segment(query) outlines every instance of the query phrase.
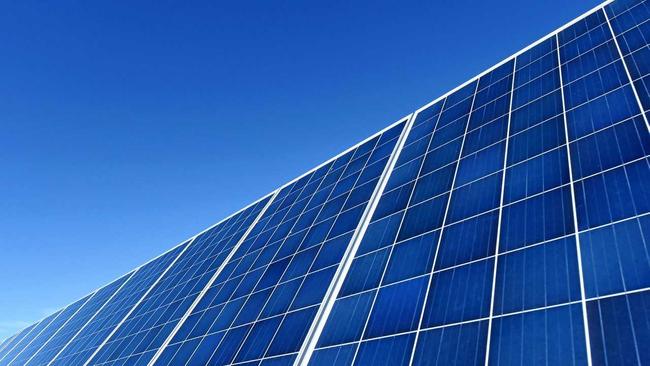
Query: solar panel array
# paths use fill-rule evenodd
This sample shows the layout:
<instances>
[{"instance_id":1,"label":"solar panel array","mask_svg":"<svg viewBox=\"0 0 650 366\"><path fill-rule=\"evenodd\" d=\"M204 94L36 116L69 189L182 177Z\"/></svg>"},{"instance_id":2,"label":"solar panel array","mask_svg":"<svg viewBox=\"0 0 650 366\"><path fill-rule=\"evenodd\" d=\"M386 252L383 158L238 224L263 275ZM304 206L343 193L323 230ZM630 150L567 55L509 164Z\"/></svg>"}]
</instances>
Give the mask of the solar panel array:
<instances>
[{"instance_id":1,"label":"solar panel array","mask_svg":"<svg viewBox=\"0 0 650 366\"><path fill-rule=\"evenodd\" d=\"M526 364L615 365L650 364L650 163L650 3L638 0L610 0L448 93L144 265L23 330L0 343L0 366L11 365L472 365L519 365Z\"/></svg>"}]
</instances>

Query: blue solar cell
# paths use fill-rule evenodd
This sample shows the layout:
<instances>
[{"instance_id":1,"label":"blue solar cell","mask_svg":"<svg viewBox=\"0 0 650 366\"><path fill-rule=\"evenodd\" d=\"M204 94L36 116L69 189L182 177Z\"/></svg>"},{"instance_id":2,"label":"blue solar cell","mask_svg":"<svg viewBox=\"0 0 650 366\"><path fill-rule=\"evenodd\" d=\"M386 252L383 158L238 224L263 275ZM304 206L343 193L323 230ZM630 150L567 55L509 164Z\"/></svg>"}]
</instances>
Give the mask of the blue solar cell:
<instances>
[{"instance_id":1,"label":"blue solar cell","mask_svg":"<svg viewBox=\"0 0 650 366\"><path fill-rule=\"evenodd\" d=\"M489 315L490 307L490 296L494 263L494 259L486 259L437 272L433 274L426 306L424 310L423 327L430 327L478 319Z\"/></svg>"},{"instance_id":2,"label":"blue solar cell","mask_svg":"<svg viewBox=\"0 0 650 366\"><path fill-rule=\"evenodd\" d=\"M411 333L407 335L390 337L363 342L359 348L355 364L362 365L395 366L408 365L409 361L409 355L414 341L414 337Z\"/></svg>"},{"instance_id":3,"label":"blue solar cell","mask_svg":"<svg viewBox=\"0 0 650 366\"><path fill-rule=\"evenodd\" d=\"M417 350L414 356L413 365L449 365L453 364L464 365L484 365L485 352L487 333L487 326L489 324L485 321L477 321L454 326L429 330L422 333L418 340Z\"/></svg>"},{"instance_id":4,"label":"blue solar cell","mask_svg":"<svg viewBox=\"0 0 650 366\"><path fill-rule=\"evenodd\" d=\"M588 298L616 293L650 287L650 258L639 253L650 253L650 216L643 217L629 220L600 228L580 234L585 289Z\"/></svg>"},{"instance_id":5,"label":"blue solar cell","mask_svg":"<svg viewBox=\"0 0 650 366\"><path fill-rule=\"evenodd\" d=\"M587 359L581 305L568 305L564 306L546 309L498 318L494 320L491 337L489 365L518 365L533 364L541 362L557 365L587 365Z\"/></svg>"},{"instance_id":6,"label":"blue solar cell","mask_svg":"<svg viewBox=\"0 0 650 366\"><path fill-rule=\"evenodd\" d=\"M602 299L588 302L587 307L592 356L594 364L644 365L650 362L650 351L647 346L650 341L650 333L647 326L650 321L650 290L645 292Z\"/></svg>"},{"instance_id":7,"label":"blue solar cell","mask_svg":"<svg viewBox=\"0 0 650 366\"><path fill-rule=\"evenodd\" d=\"M494 314L501 314L538 308L575 301L581 299L578 268L578 261L574 236L500 255L495 287Z\"/></svg>"}]
</instances>

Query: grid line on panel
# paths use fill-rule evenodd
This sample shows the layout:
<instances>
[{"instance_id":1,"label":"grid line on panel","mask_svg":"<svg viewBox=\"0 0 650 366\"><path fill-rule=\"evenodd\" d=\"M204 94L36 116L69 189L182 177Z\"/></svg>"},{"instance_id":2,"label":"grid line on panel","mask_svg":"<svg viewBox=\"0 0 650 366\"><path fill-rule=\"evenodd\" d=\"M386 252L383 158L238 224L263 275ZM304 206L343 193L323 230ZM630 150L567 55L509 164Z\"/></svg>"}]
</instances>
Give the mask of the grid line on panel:
<instances>
[{"instance_id":1,"label":"grid line on panel","mask_svg":"<svg viewBox=\"0 0 650 366\"><path fill-rule=\"evenodd\" d=\"M272 194L264 206L257 215L255 219L250 225L238 241L233 247L227 257L223 261L199 294L173 329L163 343L158 349L148 364L149 365L154 365L157 360L170 342L195 308L201 300L227 264L234 255L237 250L245 240L269 207L274 201L281 189L276 189Z\"/></svg>"},{"instance_id":2,"label":"grid line on panel","mask_svg":"<svg viewBox=\"0 0 650 366\"><path fill-rule=\"evenodd\" d=\"M77 364L87 361L85 356L91 356L97 348L112 335L112 331L119 326L124 319L143 297L155 284L160 277L170 267L191 241L191 239L185 241L135 269L133 275L97 313L95 317L88 322L51 360L47 365L72 363Z\"/></svg>"},{"instance_id":3,"label":"grid line on panel","mask_svg":"<svg viewBox=\"0 0 650 366\"><path fill-rule=\"evenodd\" d=\"M407 121L384 169L377 185L367 204L365 211L341 260L337 270L330 284L322 302L295 360L294 366L307 365L315 348L316 344L334 305L345 278L355 257L356 252L364 235L395 166L413 125L416 115L413 114L407 117ZM429 138L429 145L432 138Z\"/></svg>"},{"instance_id":4,"label":"grid line on panel","mask_svg":"<svg viewBox=\"0 0 650 366\"><path fill-rule=\"evenodd\" d=\"M25 365L29 365L32 361L36 361L38 365L48 364L77 336L95 317L106 305L130 280L139 269L136 269L125 276L126 278L114 291L108 287L121 279L119 279L97 290L94 295L81 310L85 310L84 308L98 297L101 291L112 291L107 299L100 298L96 299L102 304L96 309L91 309L92 313L87 319L81 318L82 323L80 327L76 324L69 323L59 328L56 333L35 352L25 363ZM62 346L54 344L50 345L59 334L65 343ZM54 348L55 354L53 355L41 354L41 352L47 351L52 352L52 349L47 348ZM79 312L69 320L76 320L77 315L84 316ZM65 337L69 335L69 332L74 332L70 338L65 342ZM70 330L66 329L66 325L70 324L73 327ZM59 350L55 349L59 346ZM49 359L46 357L52 357ZM66 331L66 333L61 332Z\"/></svg>"},{"instance_id":5,"label":"grid line on panel","mask_svg":"<svg viewBox=\"0 0 650 366\"><path fill-rule=\"evenodd\" d=\"M61 310L51 322L35 337L18 353L5 365L13 365L16 360L20 360L24 365L25 357L29 357L35 353L35 350L30 348L35 341L39 341L41 345L47 342L79 312L83 307L96 293L96 291L92 293L65 308ZM57 329L53 332L50 332L50 327L69 309L73 309L71 314L59 325L56 325ZM30 355L22 355L27 351L32 352ZM39 339L40 335L45 335L43 339ZM73 306L80 303L81 305L75 308ZM36 345L37 349L40 349L40 346ZM49 334L45 333L47 330Z\"/></svg>"},{"instance_id":6,"label":"grid line on panel","mask_svg":"<svg viewBox=\"0 0 650 366\"><path fill-rule=\"evenodd\" d=\"M613 29L607 12L603 6L601 9L604 16L610 32L618 53L618 55L623 65L623 67L628 78L628 81L635 97L637 104L645 122L648 132L650 132L650 124L646 115L644 112L644 108L640 100L639 95L634 84L634 80L631 75L626 62L624 58L616 35Z\"/></svg>"}]
</instances>

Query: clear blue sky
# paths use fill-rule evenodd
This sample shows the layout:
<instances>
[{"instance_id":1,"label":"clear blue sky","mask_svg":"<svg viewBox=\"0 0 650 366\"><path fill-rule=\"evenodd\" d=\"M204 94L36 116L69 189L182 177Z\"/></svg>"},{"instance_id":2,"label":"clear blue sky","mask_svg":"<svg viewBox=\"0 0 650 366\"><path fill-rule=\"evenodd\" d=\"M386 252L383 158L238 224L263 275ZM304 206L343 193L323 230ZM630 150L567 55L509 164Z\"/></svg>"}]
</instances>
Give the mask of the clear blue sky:
<instances>
[{"instance_id":1,"label":"clear blue sky","mask_svg":"<svg viewBox=\"0 0 650 366\"><path fill-rule=\"evenodd\" d=\"M5 2L0 10L0 198L0 339L124 273L459 84L592 7L597 1L495 1L357 2L320 1L148 2L21 1Z\"/></svg>"}]
</instances>

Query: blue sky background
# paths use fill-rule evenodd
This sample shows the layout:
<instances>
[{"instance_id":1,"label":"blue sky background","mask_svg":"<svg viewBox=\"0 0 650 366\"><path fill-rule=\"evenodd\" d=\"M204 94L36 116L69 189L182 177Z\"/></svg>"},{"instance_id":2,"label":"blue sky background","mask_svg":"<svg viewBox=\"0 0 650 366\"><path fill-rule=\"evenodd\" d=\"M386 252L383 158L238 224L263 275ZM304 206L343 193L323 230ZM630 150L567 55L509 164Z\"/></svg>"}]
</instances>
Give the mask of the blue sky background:
<instances>
[{"instance_id":1,"label":"blue sky background","mask_svg":"<svg viewBox=\"0 0 650 366\"><path fill-rule=\"evenodd\" d=\"M22 1L6 2L0 6L0 225L0 340L126 272L433 99L596 5L597 1L435 1L355 2L326 0L322 1L146 2Z\"/></svg>"}]
</instances>

